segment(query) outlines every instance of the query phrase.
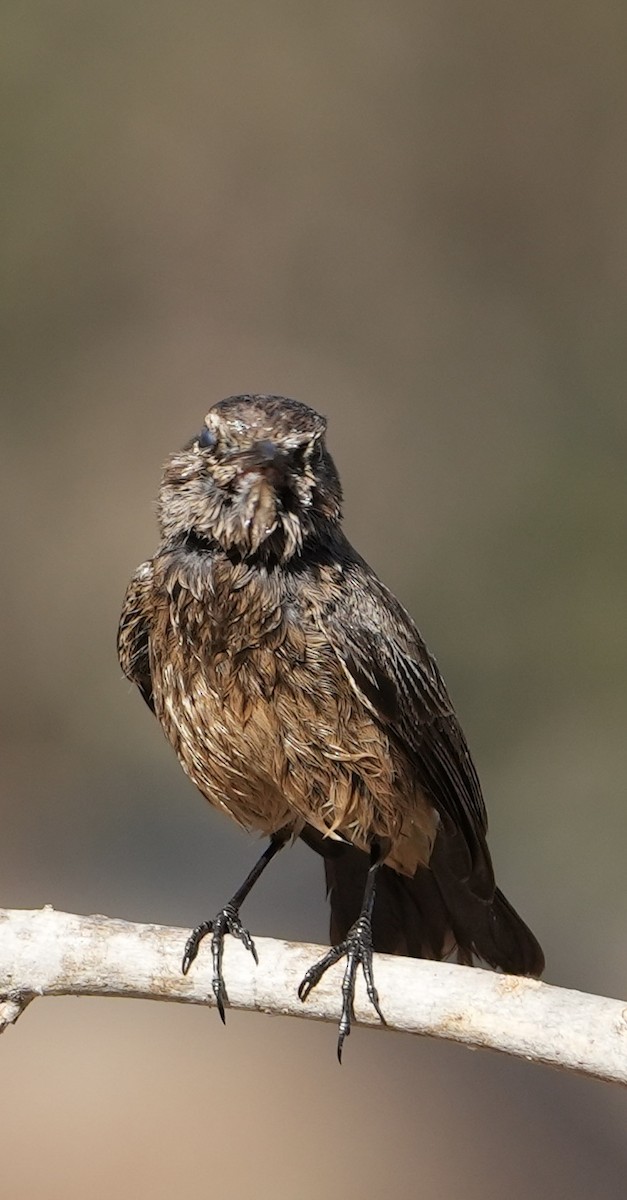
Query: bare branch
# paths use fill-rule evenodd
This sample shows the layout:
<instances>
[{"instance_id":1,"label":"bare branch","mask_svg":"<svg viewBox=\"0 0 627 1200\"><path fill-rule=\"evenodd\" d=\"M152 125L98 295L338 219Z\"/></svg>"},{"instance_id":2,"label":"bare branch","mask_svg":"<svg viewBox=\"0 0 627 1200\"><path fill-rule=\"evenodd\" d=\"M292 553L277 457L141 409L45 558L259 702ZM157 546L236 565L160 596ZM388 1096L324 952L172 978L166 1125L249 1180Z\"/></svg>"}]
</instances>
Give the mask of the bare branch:
<instances>
[{"instance_id":1,"label":"bare branch","mask_svg":"<svg viewBox=\"0 0 627 1200\"><path fill-rule=\"evenodd\" d=\"M611 1081L627 1084L627 1006L621 1001L553 987L531 980L448 964L379 955L376 959L376 980L388 1028L437 1037L496 1050ZM85 917L46 909L30 911L0 910L0 1031L17 1020L28 1003L39 995L78 995L131 997L212 1005L210 955L202 950L188 977L182 976L180 966L186 932L173 928L133 924L100 916ZM341 964L327 974L303 1006L297 996L297 987L306 969L323 953L319 947L259 938L256 942L259 958L258 968L240 943L228 938L225 950L225 971L231 1007L331 1021L339 1020ZM357 1023L381 1027L360 986L355 1006Z\"/></svg>"}]
</instances>

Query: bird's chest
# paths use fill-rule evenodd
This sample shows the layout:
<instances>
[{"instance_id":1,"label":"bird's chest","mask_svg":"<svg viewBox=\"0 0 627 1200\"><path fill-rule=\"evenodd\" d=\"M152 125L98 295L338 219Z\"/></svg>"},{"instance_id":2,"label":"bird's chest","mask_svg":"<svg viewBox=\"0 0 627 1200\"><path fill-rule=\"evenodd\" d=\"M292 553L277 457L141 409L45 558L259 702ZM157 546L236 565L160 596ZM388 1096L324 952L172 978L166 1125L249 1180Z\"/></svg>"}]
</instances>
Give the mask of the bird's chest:
<instances>
[{"instance_id":1,"label":"bird's chest","mask_svg":"<svg viewBox=\"0 0 627 1200\"><path fill-rule=\"evenodd\" d=\"M163 596L159 616L160 629L155 640L155 668L163 682L164 692L172 691L173 701L178 708L184 708L186 700L193 696L200 722L218 711L223 717L231 710L236 711L238 722L246 724L257 707L276 702L278 692L298 678L304 683L303 670L313 670L315 628L304 613L295 613L293 604L275 588L250 582L241 586L215 586L198 595L189 589L175 587Z\"/></svg>"},{"instance_id":2,"label":"bird's chest","mask_svg":"<svg viewBox=\"0 0 627 1200\"><path fill-rule=\"evenodd\" d=\"M208 798L226 809L242 823L268 829L281 827L293 814L286 798L290 762L299 746L328 738L333 721L322 717L316 695L324 678L322 693L328 697L333 692L327 677L338 669L335 657L305 609L297 611L291 598L252 582L227 586L215 586L202 590L170 585L160 591L150 639L151 674L157 716L188 774Z\"/></svg>"},{"instance_id":3,"label":"bird's chest","mask_svg":"<svg viewBox=\"0 0 627 1200\"><path fill-rule=\"evenodd\" d=\"M197 589L172 585L159 591L150 637L150 665L156 714L187 773L207 798L244 825L267 832L308 822L327 835L339 834L366 848L370 836L398 837L403 819L398 807L399 798L413 790L410 778L384 732L357 696L308 595L294 597L254 582L236 581L228 588Z\"/></svg>"}]
</instances>

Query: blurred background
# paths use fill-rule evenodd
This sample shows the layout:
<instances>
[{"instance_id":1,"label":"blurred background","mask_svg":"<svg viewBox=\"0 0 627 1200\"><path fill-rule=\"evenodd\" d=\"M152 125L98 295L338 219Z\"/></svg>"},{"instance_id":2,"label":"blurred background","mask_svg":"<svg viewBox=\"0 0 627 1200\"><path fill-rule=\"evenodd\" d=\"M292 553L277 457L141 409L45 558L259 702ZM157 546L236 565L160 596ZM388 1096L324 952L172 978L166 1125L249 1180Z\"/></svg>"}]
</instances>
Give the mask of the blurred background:
<instances>
[{"instance_id":1,"label":"blurred background","mask_svg":"<svg viewBox=\"0 0 627 1200\"><path fill-rule=\"evenodd\" d=\"M626 737L627 306L626 9L613 2L455 0L226 3L8 2L0 51L5 86L2 303L8 365L3 424L5 617L0 869L3 905L56 908L189 926L216 910L252 864L259 847L200 799L117 665L114 636L127 579L156 546L154 503L163 459L196 431L212 402L239 391L277 391L308 402L329 416L329 441L345 481L347 533L416 617L448 680L485 786L498 879L545 945L548 981L614 996L627 994ZM445 1044L356 1029L338 1070L333 1027L232 1013L225 1031L212 1011L145 1003L69 999L36 1003L0 1043L4 1102L0 1181L13 1200L168 1199L179 1194L293 1198L416 1195L426 1200L623 1197L627 1164L625 1093L601 1084ZM267 873L244 910L252 933L324 941L327 931L321 864L299 845Z\"/></svg>"}]
</instances>

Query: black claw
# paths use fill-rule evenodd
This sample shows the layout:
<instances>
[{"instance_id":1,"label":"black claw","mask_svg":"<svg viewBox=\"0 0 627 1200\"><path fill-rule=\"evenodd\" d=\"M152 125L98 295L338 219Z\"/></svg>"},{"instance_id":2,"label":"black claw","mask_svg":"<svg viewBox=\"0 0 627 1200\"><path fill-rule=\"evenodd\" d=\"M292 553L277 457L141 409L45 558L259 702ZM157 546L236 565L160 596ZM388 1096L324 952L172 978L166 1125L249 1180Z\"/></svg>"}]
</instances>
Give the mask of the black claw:
<instances>
[{"instance_id":1,"label":"black claw","mask_svg":"<svg viewBox=\"0 0 627 1200\"><path fill-rule=\"evenodd\" d=\"M187 974L198 953L201 942L207 934L212 933L212 958L213 968L212 989L221 1021L226 1024L225 1005L229 1003L222 971L222 962L224 938L227 933L239 939L252 955L258 965L258 957L253 940L248 930L242 925L237 909L229 902L212 920L201 923L191 933L185 945L182 963L183 975Z\"/></svg>"},{"instance_id":2,"label":"black claw","mask_svg":"<svg viewBox=\"0 0 627 1200\"><path fill-rule=\"evenodd\" d=\"M319 962L308 969L298 989L298 995L301 1001L305 1001L313 989L318 983L328 968L338 962L342 956L346 953L347 942L343 942L336 947L332 947Z\"/></svg>"},{"instance_id":3,"label":"black claw","mask_svg":"<svg viewBox=\"0 0 627 1200\"><path fill-rule=\"evenodd\" d=\"M200 944L204 937L213 930L213 921L208 921L200 924L192 931L186 943L182 963L182 972L186 976L192 964L197 956Z\"/></svg>"},{"instance_id":4,"label":"black claw","mask_svg":"<svg viewBox=\"0 0 627 1200\"><path fill-rule=\"evenodd\" d=\"M360 964L363 971L368 997L383 1024L385 1020L380 1007L378 994L374 983L371 921L368 915L362 915L350 929L345 941L330 949L318 963L308 969L298 989L299 998L304 1002L329 967L344 957L347 961L342 984L342 1007L337 1048L338 1062L342 1063L342 1054L344 1042L351 1032L351 1023L354 1018L354 1000L357 971Z\"/></svg>"},{"instance_id":5,"label":"black claw","mask_svg":"<svg viewBox=\"0 0 627 1200\"><path fill-rule=\"evenodd\" d=\"M226 1017L224 1003L224 999L228 999L224 988L216 987L212 984L212 990L213 990L220 1018L223 1024L226 1025Z\"/></svg>"}]
</instances>

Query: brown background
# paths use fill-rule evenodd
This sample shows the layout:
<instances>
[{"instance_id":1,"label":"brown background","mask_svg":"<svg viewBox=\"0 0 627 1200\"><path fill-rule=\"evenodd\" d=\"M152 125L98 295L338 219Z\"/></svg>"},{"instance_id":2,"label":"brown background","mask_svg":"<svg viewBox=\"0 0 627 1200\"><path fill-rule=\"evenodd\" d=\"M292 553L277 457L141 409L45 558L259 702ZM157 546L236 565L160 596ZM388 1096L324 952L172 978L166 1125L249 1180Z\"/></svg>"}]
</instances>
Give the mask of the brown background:
<instances>
[{"instance_id":1,"label":"brown background","mask_svg":"<svg viewBox=\"0 0 627 1200\"><path fill-rule=\"evenodd\" d=\"M616 2L410 2L108 3L8 3L0 52L9 101L5 120L3 309L8 367L3 439L5 612L0 870L3 905L56 907L188 926L213 911L252 863L257 846L202 803L117 667L113 640L126 579L156 542L153 502L162 459L196 431L209 404L234 391L267 389L293 395L325 411L347 495L347 528L354 541L417 617L453 692L485 785L498 879L544 941L549 981L617 996L627 993L627 895L624 881L627 679L626 453L627 178L625 149L627 9ZM214 1012L145 1004L68 1000L36 1003L0 1046L3 1097L0 1181L13 1200L201 1196L291 1198L416 1195L426 1200L623 1197L627 1163L624 1093L599 1084L439 1043L356 1030L338 1070L331 1027L234 1014L223 1031ZM254 932L321 940L327 932L320 864L298 847L261 882L245 913Z\"/></svg>"}]
</instances>

